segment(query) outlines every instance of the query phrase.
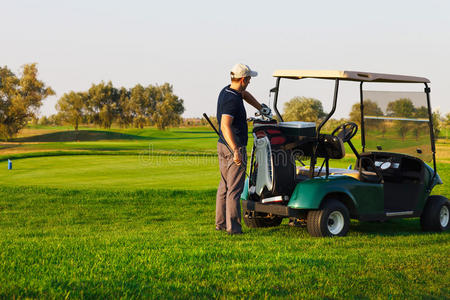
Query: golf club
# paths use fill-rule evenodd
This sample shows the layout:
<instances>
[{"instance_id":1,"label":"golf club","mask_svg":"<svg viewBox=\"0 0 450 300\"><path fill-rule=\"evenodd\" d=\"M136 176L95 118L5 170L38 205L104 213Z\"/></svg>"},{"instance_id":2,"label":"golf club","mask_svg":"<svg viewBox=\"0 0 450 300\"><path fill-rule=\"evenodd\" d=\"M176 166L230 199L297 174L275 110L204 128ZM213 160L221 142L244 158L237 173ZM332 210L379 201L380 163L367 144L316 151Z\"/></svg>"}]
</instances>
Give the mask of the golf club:
<instances>
[{"instance_id":1,"label":"golf club","mask_svg":"<svg viewBox=\"0 0 450 300\"><path fill-rule=\"evenodd\" d=\"M234 153L228 144L225 139L221 134L215 127L209 118L206 113L203 113L203 117L207 120L210 125L221 139L223 140L224 144L230 152L233 156L234 154ZM238 166L242 168L247 176L248 178L249 176L246 171L246 164L242 164Z\"/></svg>"}]
</instances>

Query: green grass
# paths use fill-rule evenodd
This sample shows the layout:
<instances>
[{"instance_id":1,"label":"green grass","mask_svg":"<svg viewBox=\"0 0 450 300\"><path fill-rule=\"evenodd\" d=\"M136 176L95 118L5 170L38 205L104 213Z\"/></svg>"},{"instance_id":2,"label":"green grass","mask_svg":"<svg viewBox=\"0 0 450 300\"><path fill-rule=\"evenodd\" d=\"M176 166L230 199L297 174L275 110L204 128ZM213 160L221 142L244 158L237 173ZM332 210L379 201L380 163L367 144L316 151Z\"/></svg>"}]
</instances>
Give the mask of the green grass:
<instances>
[{"instance_id":1,"label":"green grass","mask_svg":"<svg viewBox=\"0 0 450 300\"><path fill-rule=\"evenodd\" d=\"M126 189L145 188L184 189L195 190L216 188L220 178L217 157L213 155L177 155L169 154L164 156L152 154L146 150L138 154L122 155L84 155L80 153L76 155L35 157L13 160L13 170L7 170L7 161L0 162L0 184L11 186L29 185L47 187L68 187L78 189L83 188ZM346 168L350 165L355 166L355 159L350 156L340 160L334 160L330 162L330 167L339 168ZM437 166L438 172L444 181L450 174L450 164L440 163ZM435 193L450 195L450 186L442 185L435 188Z\"/></svg>"},{"instance_id":2,"label":"green grass","mask_svg":"<svg viewBox=\"0 0 450 300\"><path fill-rule=\"evenodd\" d=\"M290 228L286 220L277 228L251 229L244 226L244 236L231 236L214 230L215 195L219 174L215 150L217 137L208 128L174 129L162 132L153 128L104 131L84 127L76 142L66 128L58 128L58 132L49 132L29 138L19 144L4 144L0 147L25 150L30 153L4 154L0 156L0 298L208 298L334 298L338 299L385 298L447 298L450 293L449 253L450 249L450 233L433 234L421 232L418 219L394 220L380 224L352 221L348 237L331 239L311 238L305 228ZM345 168L355 160L351 153L346 159L331 162L331 167ZM445 183L450 174L450 164L438 163L438 171ZM435 188L433 193L449 196L450 186L444 184ZM12 171L7 170L7 162L1 160L14 156Z\"/></svg>"},{"instance_id":3,"label":"green grass","mask_svg":"<svg viewBox=\"0 0 450 300\"><path fill-rule=\"evenodd\" d=\"M161 131L154 128L136 129L116 129L109 131L99 129L83 128L78 132L66 130L58 127L51 132L44 131L45 133L32 136L20 137L16 139L11 143L0 143L0 160L15 159L27 157L39 157L49 155L55 156L62 155L96 154L101 155L119 154L134 155L140 155L143 151L150 152L155 155L212 155L216 156L217 135L208 127L180 128L172 128L165 131ZM249 142L247 148L248 153L251 153L252 137L249 133ZM355 146L359 149L361 148L359 138L355 137ZM352 156L350 147L346 144L346 152Z\"/></svg>"},{"instance_id":4,"label":"green grass","mask_svg":"<svg viewBox=\"0 0 450 300\"><path fill-rule=\"evenodd\" d=\"M154 128L138 129L128 129L111 131L84 129L78 132L72 131L57 130L52 132L47 132L39 135L17 138L12 141L14 143L0 143L0 150L9 150L10 154L0 154L0 158L16 157L14 151L33 153L45 151L47 152L64 151L85 151L96 152L100 154L106 151L133 151L137 153L144 150L149 151L157 151L160 153L170 152L171 153L186 153L190 152L214 154L216 150L217 136L212 130L205 127L199 127L192 130L184 128L177 128L161 131Z\"/></svg>"},{"instance_id":5,"label":"green grass","mask_svg":"<svg viewBox=\"0 0 450 300\"><path fill-rule=\"evenodd\" d=\"M38 135L18 138L12 143L0 143L0 161L10 159L51 155L93 154L108 155L117 153L131 155L139 155L143 152L159 155L197 155L201 156L210 155L216 156L217 141L218 137L212 129L205 127L187 128L174 128L163 131L158 130L154 128L136 129L116 129L112 131L84 129L76 133L75 131L55 130ZM248 152L251 152L251 143L248 144Z\"/></svg>"},{"instance_id":6,"label":"green grass","mask_svg":"<svg viewBox=\"0 0 450 300\"><path fill-rule=\"evenodd\" d=\"M116 156L101 155L88 155L28 158L13 161L13 170L8 170L6 161L0 163L0 184L5 184L9 186L26 185L54 187L87 188L122 189L148 188L179 189L203 189L216 187L220 179L217 156L150 156L144 152L140 155Z\"/></svg>"},{"instance_id":7,"label":"green grass","mask_svg":"<svg viewBox=\"0 0 450 300\"><path fill-rule=\"evenodd\" d=\"M391 221L383 224L353 222L349 236L345 238L326 239L310 238L305 228L291 228L284 223L280 227L267 229L244 229L245 234L241 236L230 236L214 230L214 190L194 191L137 190L109 192L90 190L76 190L2 186L0 190L1 233L0 250L0 297L81 298L218 298L222 297L291 298L446 298L449 294L449 234L429 234L420 232L418 220Z\"/></svg>"}]
</instances>

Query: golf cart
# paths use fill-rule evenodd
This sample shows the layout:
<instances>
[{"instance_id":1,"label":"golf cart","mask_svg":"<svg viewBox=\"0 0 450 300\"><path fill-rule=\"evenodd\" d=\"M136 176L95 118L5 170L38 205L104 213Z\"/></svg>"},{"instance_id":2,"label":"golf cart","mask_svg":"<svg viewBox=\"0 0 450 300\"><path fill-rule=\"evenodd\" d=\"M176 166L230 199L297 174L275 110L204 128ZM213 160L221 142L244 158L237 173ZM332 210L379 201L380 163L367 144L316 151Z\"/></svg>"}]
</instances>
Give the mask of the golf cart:
<instances>
[{"instance_id":1,"label":"golf cart","mask_svg":"<svg viewBox=\"0 0 450 300\"><path fill-rule=\"evenodd\" d=\"M365 221L383 221L393 218L410 218L419 217L422 229L428 231L444 231L449 229L449 217L450 203L444 196L430 195L433 187L443 183L436 170L435 146L430 97L429 79L409 76L347 71L278 70L273 75L276 79L276 86L270 91L274 93L273 108L278 119L264 117L253 119L253 132L254 142L250 164L250 172L241 196L245 224L250 228L278 226L285 217L298 224L305 225L311 236L345 236L349 229L350 219ZM277 108L281 80L297 80L307 78L334 80L334 96L331 110L317 127L315 123L298 121L284 122ZM352 121L338 125L330 134L321 133L323 128L333 115L337 107L339 84L343 81L359 83L360 126ZM375 86L381 84L424 84L424 90L419 92L370 91L364 89L366 85ZM345 142L357 160L354 169L330 168L330 161L345 158ZM361 133L362 151L358 152L352 141L359 128ZM431 167L425 162L433 163Z\"/></svg>"}]
</instances>

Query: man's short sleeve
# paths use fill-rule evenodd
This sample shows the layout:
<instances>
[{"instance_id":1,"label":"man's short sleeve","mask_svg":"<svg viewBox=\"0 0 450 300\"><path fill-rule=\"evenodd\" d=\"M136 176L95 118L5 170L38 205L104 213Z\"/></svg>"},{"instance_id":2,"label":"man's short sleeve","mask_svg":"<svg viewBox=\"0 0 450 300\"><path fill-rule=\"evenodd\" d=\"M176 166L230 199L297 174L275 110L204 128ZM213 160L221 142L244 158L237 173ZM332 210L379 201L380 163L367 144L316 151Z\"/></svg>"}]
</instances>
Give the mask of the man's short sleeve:
<instances>
[{"instance_id":1,"label":"man's short sleeve","mask_svg":"<svg viewBox=\"0 0 450 300\"><path fill-rule=\"evenodd\" d=\"M224 100L222 108L222 114L231 115L229 116L235 117L237 113L237 106L233 98L228 98Z\"/></svg>"}]
</instances>

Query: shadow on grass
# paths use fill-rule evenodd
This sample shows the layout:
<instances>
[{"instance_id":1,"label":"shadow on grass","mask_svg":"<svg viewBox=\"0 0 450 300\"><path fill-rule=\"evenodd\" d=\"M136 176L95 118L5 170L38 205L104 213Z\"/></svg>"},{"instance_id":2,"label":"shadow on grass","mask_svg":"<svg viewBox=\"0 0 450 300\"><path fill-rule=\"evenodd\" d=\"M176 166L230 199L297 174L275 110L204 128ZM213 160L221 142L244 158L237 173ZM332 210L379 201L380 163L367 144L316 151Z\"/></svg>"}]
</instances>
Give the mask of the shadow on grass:
<instances>
[{"instance_id":1,"label":"shadow on grass","mask_svg":"<svg viewBox=\"0 0 450 300\"><path fill-rule=\"evenodd\" d=\"M369 222L351 221L350 228L348 234L350 235L353 233L360 236L411 236L437 234L434 232L427 232L422 230L420 224L420 218L414 218L412 219L393 219L382 222ZM290 235L293 234L300 236L305 236L309 237L306 226L290 226L286 223L278 227L264 228L264 232L259 232L260 235L272 235L277 233ZM450 234L450 231L438 233L441 234ZM258 228L249 230L253 232L255 230L262 230Z\"/></svg>"},{"instance_id":2,"label":"shadow on grass","mask_svg":"<svg viewBox=\"0 0 450 300\"><path fill-rule=\"evenodd\" d=\"M88 130L82 130L76 131L72 130L70 131L62 131L32 136L17 138L10 140L10 142L63 142L86 141L113 140L178 140L201 139L216 139L216 136L188 137L153 137L136 135L116 132L110 131ZM184 133L199 133L197 132L186 132ZM202 134L207 133L211 133L209 132L202 132Z\"/></svg>"},{"instance_id":3,"label":"shadow on grass","mask_svg":"<svg viewBox=\"0 0 450 300\"><path fill-rule=\"evenodd\" d=\"M80 130L78 131L64 131L49 133L45 134L13 139L12 142L60 142L83 141L113 140L149 140L152 138L134 135L115 132L107 131L85 130Z\"/></svg>"},{"instance_id":4,"label":"shadow on grass","mask_svg":"<svg viewBox=\"0 0 450 300\"><path fill-rule=\"evenodd\" d=\"M0 144L0 150L4 150L14 148L18 147L14 144Z\"/></svg>"},{"instance_id":5,"label":"shadow on grass","mask_svg":"<svg viewBox=\"0 0 450 300\"><path fill-rule=\"evenodd\" d=\"M212 129L209 131L177 131L177 133L181 133L196 134L210 134L215 133L212 130ZM248 133L251 134L251 132Z\"/></svg>"},{"instance_id":6,"label":"shadow on grass","mask_svg":"<svg viewBox=\"0 0 450 300\"><path fill-rule=\"evenodd\" d=\"M420 220L419 218L415 218L411 219L394 219L388 220L381 222L352 222L350 230L361 234L381 236L402 236L419 235L430 234L430 232L426 232L421 229Z\"/></svg>"}]
</instances>

